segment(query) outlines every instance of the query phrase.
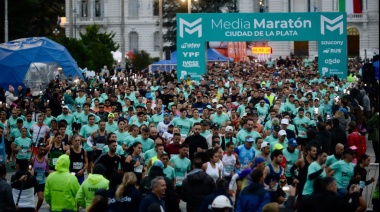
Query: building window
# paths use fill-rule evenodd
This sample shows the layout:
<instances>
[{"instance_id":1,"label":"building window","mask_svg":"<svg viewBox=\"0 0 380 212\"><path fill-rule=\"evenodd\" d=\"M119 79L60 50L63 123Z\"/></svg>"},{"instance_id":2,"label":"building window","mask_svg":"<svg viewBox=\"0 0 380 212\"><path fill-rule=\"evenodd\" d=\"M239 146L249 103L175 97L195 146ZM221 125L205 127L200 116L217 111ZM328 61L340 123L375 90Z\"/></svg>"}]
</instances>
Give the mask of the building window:
<instances>
[{"instance_id":1,"label":"building window","mask_svg":"<svg viewBox=\"0 0 380 212\"><path fill-rule=\"evenodd\" d=\"M153 39L154 39L153 44L154 42L154 51L160 51L160 40L159 33L157 30L154 34Z\"/></svg>"},{"instance_id":2,"label":"building window","mask_svg":"<svg viewBox=\"0 0 380 212\"><path fill-rule=\"evenodd\" d=\"M102 8L103 10L101 0L96 0L95 3L95 17L102 17Z\"/></svg>"},{"instance_id":3,"label":"building window","mask_svg":"<svg viewBox=\"0 0 380 212\"><path fill-rule=\"evenodd\" d=\"M129 17L138 17L139 15L139 5L138 0L129 0L129 9L128 13Z\"/></svg>"},{"instance_id":4,"label":"building window","mask_svg":"<svg viewBox=\"0 0 380 212\"><path fill-rule=\"evenodd\" d=\"M136 32L130 32L129 35L129 50L134 51L138 51L138 40L139 42L138 33Z\"/></svg>"},{"instance_id":5,"label":"building window","mask_svg":"<svg viewBox=\"0 0 380 212\"><path fill-rule=\"evenodd\" d=\"M158 16L159 14L159 0L154 0L153 3L153 16Z\"/></svg>"},{"instance_id":6,"label":"building window","mask_svg":"<svg viewBox=\"0 0 380 212\"><path fill-rule=\"evenodd\" d=\"M89 17L88 10L88 0L83 0L81 4L81 17Z\"/></svg>"}]
</instances>

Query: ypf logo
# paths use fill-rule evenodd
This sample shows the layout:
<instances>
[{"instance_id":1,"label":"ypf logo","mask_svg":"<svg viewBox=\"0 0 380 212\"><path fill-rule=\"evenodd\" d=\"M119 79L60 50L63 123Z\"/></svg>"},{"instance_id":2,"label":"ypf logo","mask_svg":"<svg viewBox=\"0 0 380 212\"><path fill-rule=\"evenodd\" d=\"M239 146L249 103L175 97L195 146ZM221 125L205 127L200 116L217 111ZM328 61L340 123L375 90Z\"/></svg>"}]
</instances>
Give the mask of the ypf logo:
<instances>
[{"instance_id":1,"label":"ypf logo","mask_svg":"<svg viewBox=\"0 0 380 212\"><path fill-rule=\"evenodd\" d=\"M188 34L192 34L196 32L198 32L198 38L202 37L202 26L201 21L202 23L202 18L200 18L192 22L188 22L181 18L179 20L180 33L180 37L183 38L184 36L184 31L188 33Z\"/></svg>"},{"instance_id":2,"label":"ypf logo","mask_svg":"<svg viewBox=\"0 0 380 212\"><path fill-rule=\"evenodd\" d=\"M329 30L330 31L334 31L339 28L339 34L342 35L343 33L343 15L341 15L336 18L332 20L322 15L321 16L321 34L324 35L325 35L325 29Z\"/></svg>"}]
</instances>

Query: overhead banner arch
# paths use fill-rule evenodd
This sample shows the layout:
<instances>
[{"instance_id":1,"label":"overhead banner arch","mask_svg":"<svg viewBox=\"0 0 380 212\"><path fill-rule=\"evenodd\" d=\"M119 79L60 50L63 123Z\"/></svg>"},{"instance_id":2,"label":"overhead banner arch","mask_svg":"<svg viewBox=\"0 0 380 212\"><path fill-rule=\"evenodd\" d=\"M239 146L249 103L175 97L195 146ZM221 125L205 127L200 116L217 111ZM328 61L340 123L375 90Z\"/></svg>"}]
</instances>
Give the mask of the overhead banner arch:
<instances>
[{"instance_id":1,"label":"overhead banner arch","mask_svg":"<svg viewBox=\"0 0 380 212\"><path fill-rule=\"evenodd\" d=\"M347 22L346 13L332 12L314 12L312 13L217 13L177 14L177 75L178 79L185 78L189 75L191 79L198 80L207 72L206 67L206 42L218 40L221 41L317 41L318 45L318 69L321 76L332 76L336 75L340 78L347 78Z\"/></svg>"}]
</instances>

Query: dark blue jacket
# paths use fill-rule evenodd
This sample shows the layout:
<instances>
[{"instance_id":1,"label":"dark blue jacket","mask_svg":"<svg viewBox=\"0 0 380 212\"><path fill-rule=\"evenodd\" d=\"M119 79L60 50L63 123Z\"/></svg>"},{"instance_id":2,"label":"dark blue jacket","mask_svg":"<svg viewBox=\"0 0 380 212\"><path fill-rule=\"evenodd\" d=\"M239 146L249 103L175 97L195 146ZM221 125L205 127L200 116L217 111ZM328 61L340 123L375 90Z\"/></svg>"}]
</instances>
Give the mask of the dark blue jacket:
<instances>
[{"instance_id":1,"label":"dark blue jacket","mask_svg":"<svg viewBox=\"0 0 380 212\"><path fill-rule=\"evenodd\" d=\"M202 212L211 212L212 210L212 203L217 196L222 195L226 196L230 201L231 205L233 205L233 203L226 190L219 190L221 189L217 190L213 193L206 197L201 206L199 211ZM231 209L228 211L232 212L233 210Z\"/></svg>"},{"instance_id":2,"label":"dark blue jacket","mask_svg":"<svg viewBox=\"0 0 380 212\"><path fill-rule=\"evenodd\" d=\"M235 211L238 212L250 211L253 212L261 212L264 205L265 205L270 202L270 196L269 192L265 190L261 184L257 183L252 183L246 187L242 190L237 201L237 206Z\"/></svg>"},{"instance_id":3,"label":"dark blue jacket","mask_svg":"<svg viewBox=\"0 0 380 212\"><path fill-rule=\"evenodd\" d=\"M143 212L156 211L166 211L165 202L163 198L159 199L158 198L156 195L151 192L144 197L140 204L139 212ZM161 209L162 207L162 210Z\"/></svg>"}]
</instances>

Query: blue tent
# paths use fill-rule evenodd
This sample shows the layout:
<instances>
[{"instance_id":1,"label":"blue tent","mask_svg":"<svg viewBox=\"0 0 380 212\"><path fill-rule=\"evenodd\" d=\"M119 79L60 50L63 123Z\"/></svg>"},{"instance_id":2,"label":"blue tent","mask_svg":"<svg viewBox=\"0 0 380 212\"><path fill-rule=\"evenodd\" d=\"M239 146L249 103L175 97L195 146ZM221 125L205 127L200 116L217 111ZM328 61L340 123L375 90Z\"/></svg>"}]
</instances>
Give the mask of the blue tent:
<instances>
[{"instance_id":1,"label":"blue tent","mask_svg":"<svg viewBox=\"0 0 380 212\"><path fill-rule=\"evenodd\" d=\"M213 48L209 48L207 51L207 61L211 62L218 61L223 61L227 62L228 61L233 62L233 59L231 58L229 58L223 55L214 49Z\"/></svg>"},{"instance_id":2,"label":"blue tent","mask_svg":"<svg viewBox=\"0 0 380 212\"><path fill-rule=\"evenodd\" d=\"M75 61L65 47L45 37L34 37L30 38L24 38L0 44L0 69L1 73L0 82L0 86L1 86L7 89L8 85L18 86L19 85L25 86L24 83L28 70L32 69L32 65L36 70L43 66L44 67L38 71L52 72L53 67L56 71L58 67L61 67L64 75L68 77L69 75L83 77Z\"/></svg>"},{"instance_id":3,"label":"blue tent","mask_svg":"<svg viewBox=\"0 0 380 212\"><path fill-rule=\"evenodd\" d=\"M373 63L373 65L375 68L375 75L376 79L379 79L379 61L377 61Z\"/></svg>"}]
</instances>

